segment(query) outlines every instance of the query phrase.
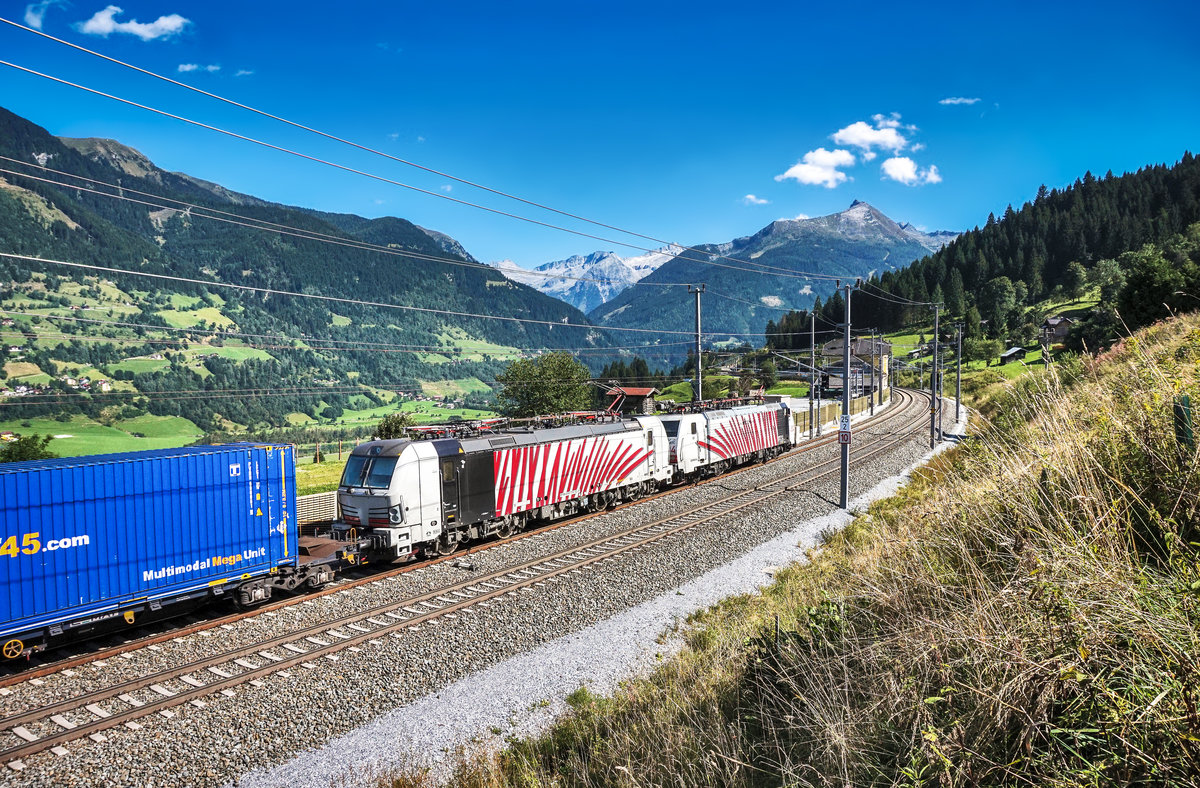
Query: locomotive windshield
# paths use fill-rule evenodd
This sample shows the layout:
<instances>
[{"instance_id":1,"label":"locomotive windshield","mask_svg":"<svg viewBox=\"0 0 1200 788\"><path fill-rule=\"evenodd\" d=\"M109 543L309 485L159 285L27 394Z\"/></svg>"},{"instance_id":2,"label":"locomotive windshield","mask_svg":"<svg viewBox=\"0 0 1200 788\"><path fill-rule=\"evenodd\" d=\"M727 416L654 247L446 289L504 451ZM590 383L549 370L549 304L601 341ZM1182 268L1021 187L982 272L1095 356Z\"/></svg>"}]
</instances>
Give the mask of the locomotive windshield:
<instances>
[{"instance_id":1,"label":"locomotive windshield","mask_svg":"<svg viewBox=\"0 0 1200 788\"><path fill-rule=\"evenodd\" d=\"M342 486L374 488L388 488L397 462L398 457L371 457L351 455L347 462L341 482Z\"/></svg>"}]
</instances>

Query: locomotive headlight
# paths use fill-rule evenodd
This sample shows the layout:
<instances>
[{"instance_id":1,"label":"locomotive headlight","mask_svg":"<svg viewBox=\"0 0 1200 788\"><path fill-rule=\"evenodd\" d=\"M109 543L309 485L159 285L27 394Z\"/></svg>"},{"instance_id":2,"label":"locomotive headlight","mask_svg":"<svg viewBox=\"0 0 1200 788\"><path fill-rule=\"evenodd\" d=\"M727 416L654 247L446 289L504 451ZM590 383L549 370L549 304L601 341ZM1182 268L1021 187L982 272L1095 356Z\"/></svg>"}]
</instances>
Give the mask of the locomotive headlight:
<instances>
[{"instance_id":1,"label":"locomotive headlight","mask_svg":"<svg viewBox=\"0 0 1200 788\"><path fill-rule=\"evenodd\" d=\"M403 522L403 509L402 504L398 504L389 508L389 521L394 524L399 524Z\"/></svg>"}]
</instances>

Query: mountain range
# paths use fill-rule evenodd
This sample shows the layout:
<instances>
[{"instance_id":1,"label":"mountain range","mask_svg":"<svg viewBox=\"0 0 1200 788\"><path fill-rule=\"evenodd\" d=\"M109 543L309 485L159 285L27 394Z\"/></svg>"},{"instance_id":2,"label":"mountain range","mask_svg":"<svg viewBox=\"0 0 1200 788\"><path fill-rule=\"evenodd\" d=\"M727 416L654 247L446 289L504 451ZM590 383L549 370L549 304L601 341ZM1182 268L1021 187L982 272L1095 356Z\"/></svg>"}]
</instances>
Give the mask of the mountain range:
<instances>
[{"instance_id":1,"label":"mountain range","mask_svg":"<svg viewBox=\"0 0 1200 788\"><path fill-rule=\"evenodd\" d=\"M590 319L605 326L677 327L694 321L694 302L678 285L690 282L706 282L703 328L706 333L733 339L762 332L768 321L791 309L809 308L816 298L832 295L835 277L847 281L904 267L937 250L958 235L948 231L926 233L908 224L897 223L869 204L855 200L847 210L822 217L774 221L755 234L723 243L694 246L665 262L638 282L589 312Z\"/></svg>"},{"instance_id":2,"label":"mountain range","mask_svg":"<svg viewBox=\"0 0 1200 788\"><path fill-rule=\"evenodd\" d=\"M507 259L492 264L512 281L524 284L579 308L600 324L641 327L662 308L670 314L651 327L690 326L681 310L665 302L662 283L706 282L713 286L713 296L727 300L717 305L705 324L707 330L743 333L762 329L770 318L791 308L806 308L819 295L829 295L832 284L816 276L797 285L798 279L775 281L770 269L779 266L793 273L802 271L851 278L894 270L941 248L958 234L950 231L923 232L910 224L899 224L868 204L855 200L846 211L822 217L775 221L752 236L686 249L676 244L641 256L624 258L611 251L599 251L524 269ZM741 300L744 307L731 306Z\"/></svg>"},{"instance_id":3,"label":"mountain range","mask_svg":"<svg viewBox=\"0 0 1200 788\"><path fill-rule=\"evenodd\" d=\"M528 285L547 295L557 298L585 312L595 309L656 270L683 250L681 246L667 246L659 250L635 257L622 257L611 251L600 251L546 263L531 270L522 268L509 259L492 264L512 281Z\"/></svg>"}]
</instances>

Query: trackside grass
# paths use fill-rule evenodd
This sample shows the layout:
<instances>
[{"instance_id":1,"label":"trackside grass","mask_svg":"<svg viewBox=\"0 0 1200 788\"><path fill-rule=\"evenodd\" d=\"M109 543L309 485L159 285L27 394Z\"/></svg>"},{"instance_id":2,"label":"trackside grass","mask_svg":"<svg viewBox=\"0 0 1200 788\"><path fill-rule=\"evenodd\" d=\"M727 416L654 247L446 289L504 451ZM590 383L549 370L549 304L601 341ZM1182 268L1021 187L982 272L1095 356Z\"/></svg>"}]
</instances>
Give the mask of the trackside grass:
<instances>
[{"instance_id":1,"label":"trackside grass","mask_svg":"<svg viewBox=\"0 0 1200 788\"><path fill-rule=\"evenodd\" d=\"M1200 785L1200 451L1177 443L1171 401L1183 392L1200 401L1200 318L1186 317L1145 330L1098 359L1060 364L1008 384L976 441L938 457L895 497L880 502L810 555L810 563L789 568L762 594L731 599L693 618L686 632L687 646L647 679L632 681L606 699L581 691L571 697L572 711L537 738L511 741L504 752L467 754L452 783L469 786L1015 786ZM409 768L380 778L380 786L430 785L428 774Z\"/></svg>"}]
</instances>

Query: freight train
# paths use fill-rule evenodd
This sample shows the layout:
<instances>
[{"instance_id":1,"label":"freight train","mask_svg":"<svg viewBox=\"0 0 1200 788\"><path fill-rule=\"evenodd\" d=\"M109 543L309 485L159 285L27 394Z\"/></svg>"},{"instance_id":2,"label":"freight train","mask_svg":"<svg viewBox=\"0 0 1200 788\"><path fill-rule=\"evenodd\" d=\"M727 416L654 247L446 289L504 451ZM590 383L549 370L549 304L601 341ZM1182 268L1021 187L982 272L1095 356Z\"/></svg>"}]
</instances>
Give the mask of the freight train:
<instances>
[{"instance_id":1,"label":"freight train","mask_svg":"<svg viewBox=\"0 0 1200 788\"><path fill-rule=\"evenodd\" d=\"M700 409L655 416L635 416L541 428L508 428L473 434L447 429L424 440L378 440L357 445L350 455L337 495L341 518L332 531L342 540L360 542L369 556L391 560L426 554L448 555L461 546L493 535L506 536L539 522L552 520L585 511L597 511L637 498L672 483L716 475L741 464L768 459L790 450L793 443L791 410L780 402Z\"/></svg>"},{"instance_id":2,"label":"freight train","mask_svg":"<svg viewBox=\"0 0 1200 788\"><path fill-rule=\"evenodd\" d=\"M788 452L795 440L791 407L781 402L684 408L674 413L623 418L596 414L553 426L496 429L483 425L417 429L412 439L370 441L357 446L350 455L337 493L341 516L327 536L300 536L296 515L293 447L246 443L0 464L0 647L9 659L106 629L165 618L217 598L245 606L262 603L277 593L316 588L332 580L343 567L454 552L459 547L494 535L504 537L535 524L636 499L668 485L717 475L737 466Z\"/></svg>"}]
</instances>

